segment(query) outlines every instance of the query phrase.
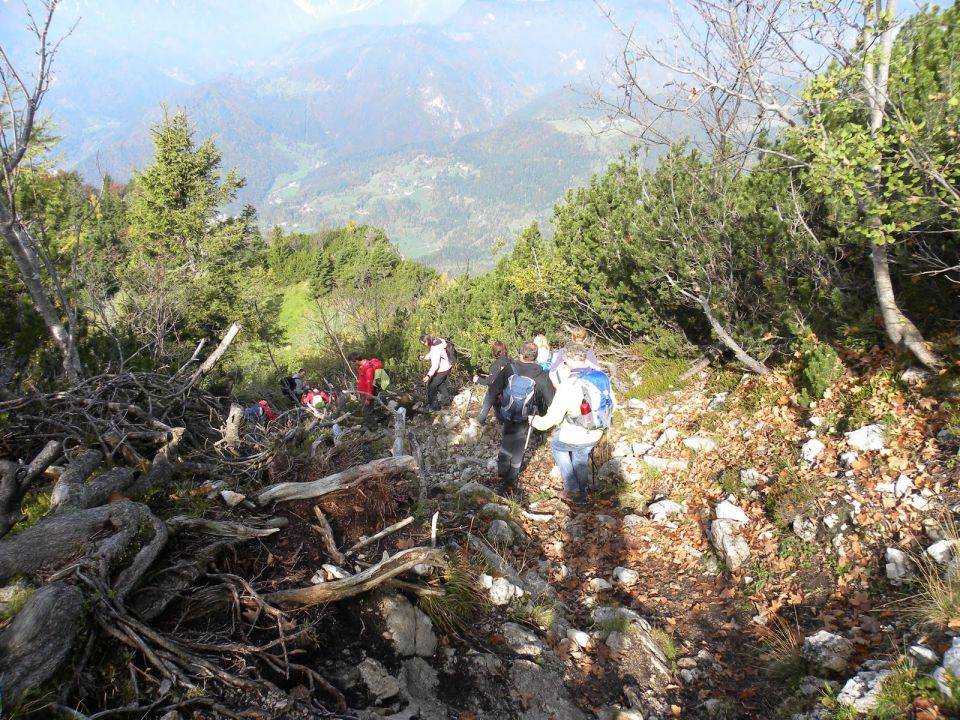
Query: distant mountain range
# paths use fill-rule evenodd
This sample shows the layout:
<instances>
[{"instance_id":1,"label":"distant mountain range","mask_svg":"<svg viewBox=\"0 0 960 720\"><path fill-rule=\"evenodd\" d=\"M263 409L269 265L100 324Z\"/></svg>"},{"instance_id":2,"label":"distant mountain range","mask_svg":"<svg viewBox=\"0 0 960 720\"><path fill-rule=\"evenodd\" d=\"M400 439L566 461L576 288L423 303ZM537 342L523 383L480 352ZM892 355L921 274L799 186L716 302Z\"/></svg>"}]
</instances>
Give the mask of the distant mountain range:
<instances>
[{"instance_id":1,"label":"distant mountain range","mask_svg":"<svg viewBox=\"0 0 960 720\"><path fill-rule=\"evenodd\" d=\"M355 220L384 227L405 254L448 269L487 266L490 246L497 237L507 240L532 221L549 219L552 206L569 188L584 183L630 145L630 137L608 127L590 104L590 90L600 81L620 46L606 18L594 3L583 0L467 0L440 24L353 25L300 35L278 50L263 41L244 66L221 62L214 77L193 82L203 63L182 47L179 68L161 67L157 58L120 62L110 52L78 50L69 66L61 68L48 110L60 121L65 163L91 178L104 171L123 181L152 157L149 129L162 117L161 105L185 108L201 136L214 135L228 167L235 166L248 181L238 201L256 206L264 227L309 230ZM625 23L664 18L660 2L606 2ZM265 23L294 25L307 0L277 3L288 15ZM395 6L415 18L415 0Z\"/></svg>"}]
</instances>

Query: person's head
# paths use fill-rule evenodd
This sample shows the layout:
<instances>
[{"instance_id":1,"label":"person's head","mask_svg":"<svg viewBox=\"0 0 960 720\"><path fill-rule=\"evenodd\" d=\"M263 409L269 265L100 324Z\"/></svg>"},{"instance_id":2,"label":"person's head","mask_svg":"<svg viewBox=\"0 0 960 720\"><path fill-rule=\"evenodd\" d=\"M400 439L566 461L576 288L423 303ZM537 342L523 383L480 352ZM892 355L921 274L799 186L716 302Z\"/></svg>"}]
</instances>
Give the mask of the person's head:
<instances>
[{"instance_id":1,"label":"person's head","mask_svg":"<svg viewBox=\"0 0 960 720\"><path fill-rule=\"evenodd\" d=\"M534 337L533 342L540 349L549 350L550 347L548 339L543 335L541 334Z\"/></svg>"},{"instance_id":2,"label":"person's head","mask_svg":"<svg viewBox=\"0 0 960 720\"><path fill-rule=\"evenodd\" d=\"M575 326L570 331L571 340L573 344L578 344L582 345L586 343L588 336L587 330L579 326Z\"/></svg>"},{"instance_id":3,"label":"person's head","mask_svg":"<svg viewBox=\"0 0 960 720\"><path fill-rule=\"evenodd\" d=\"M570 344L564 348L563 357L568 366L574 369L585 367L587 366L587 348L582 344Z\"/></svg>"},{"instance_id":4,"label":"person's head","mask_svg":"<svg viewBox=\"0 0 960 720\"><path fill-rule=\"evenodd\" d=\"M535 342L530 341L523 344L520 349L520 356L523 361L528 362L535 362L539 349Z\"/></svg>"},{"instance_id":5,"label":"person's head","mask_svg":"<svg viewBox=\"0 0 960 720\"><path fill-rule=\"evenodd\" d=\"M259 405L263 407L267 407L268 405L268 401L262 399L262 400L259 401Z\"/></svg>"},{"instance_id":6,"label":"person's head","mask_svg":"<svg viewBox=\"0 0 960 720\"><path fill-rule=\"evenodd\" d=\"M422 334L420 337L420 343L428 347L432 345L434 339L431 335L427 334Z\"/></svg>"},{"instance_id":7,"label":"person's head","mask_svg":"<svg viewBox=\"0 0 960 720\"><path fill-rule=\"evenodd\" d=\"M492 354L494 358L503 357L507 357L507 347L503 342L498 340L493 342L491 346Z\"/></svg>"},{"instance_id":8,"label":"person's head","mask_svg":"<svg viewBox=\"0 0 960 720\"><path fill-rule=\"evenodd\" d=\"M352 363L357 363L361 362L362 358L361 353L355 351L348 354L348 360Z\"/></svg>"}]
</instances>

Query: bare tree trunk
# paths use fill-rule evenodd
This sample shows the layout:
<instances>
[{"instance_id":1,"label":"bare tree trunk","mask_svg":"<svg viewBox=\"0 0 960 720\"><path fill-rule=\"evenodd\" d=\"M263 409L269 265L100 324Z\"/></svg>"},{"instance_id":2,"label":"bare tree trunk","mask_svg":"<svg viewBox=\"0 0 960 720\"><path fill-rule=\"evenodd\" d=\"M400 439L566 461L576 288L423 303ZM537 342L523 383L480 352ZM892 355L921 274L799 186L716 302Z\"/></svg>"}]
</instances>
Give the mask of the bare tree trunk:
<instances>
[{"instance_id":1,"label":"bare tree trunk","mask_svg":"<svg viewBox=\"0 0 960 720\"><path fill-rule=\"evenodd\" d=\"M870 244L872 268L879 307L887 336L894 345L906 349L923 365L934 370L942 366L942 360L930 350L918 328L903 313L897 303L890 274L888 253L885 245L878 241L882 219L874 212L868 216L868 224L874 233ZM867 94L870 110L870 134L875 137L882 128L886 113L891 55L896 29L894 21L896 10L896 0L887 0L886 9L882 9L881 0L875 0L875 5L865 0L864 27L865 45L869 48L877 30L881 33L876 61L869 57L864 64L863 84ZM879 161L872 168L873 180L870 190L875 205L879 203L882 190L882 168ZM886 22L882 29L879 24Z\"/></svg>"},{"instance_id":2,"label":"bare tree trunk","mask_svg":"<svg viewBox=\"0 0 960 720\"><path fill-rule=\"evenodd\" d=\"M50 334L61 353L64 372L70 384L74 385L78 383L82 373L81 363L77 349L74 328L68 328L63 322L43 283L40 272L38 259L32 249L32 240L28 237L24 237L26 230L19 228L5 202L0 198L0 232L16 263L21 280L26 288L35 308L42 318Z\"/></svg>"}]
</instances>

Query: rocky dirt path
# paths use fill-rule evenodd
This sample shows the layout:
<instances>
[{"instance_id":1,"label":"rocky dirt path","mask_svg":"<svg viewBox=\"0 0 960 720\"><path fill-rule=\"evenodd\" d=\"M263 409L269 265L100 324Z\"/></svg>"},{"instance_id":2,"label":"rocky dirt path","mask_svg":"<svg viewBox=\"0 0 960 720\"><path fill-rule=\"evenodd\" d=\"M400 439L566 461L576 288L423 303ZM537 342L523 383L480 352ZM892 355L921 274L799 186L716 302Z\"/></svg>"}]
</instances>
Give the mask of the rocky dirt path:
<instances>
[{"instance_id":1,"label":"rocky dirt path","mask_svg":"<svg viewBox=\"0 0 960 720\"><path fill-rule=\"evenodd\" d=\"M492 600L510 617L538 635L564 663L567 682L582 710L604 717L791 717L790 708L817 707L822 689L836 695L853 669L903 643L910 634L910 621L888 603L900 595L896 586L912 570L895 565L902 547L920 542L920 551L938 540L935 517L955 501L956 472L947 461L954 450L937 430L936 404L922 390L889 399L896 420L837 431L840 401L824 401L815 413L794 405L784 378L746 379L730 394L708 389L703 379L680 392L624 404L608 443L609 459L597 470L592 508L567 507L557 496L561 487L547 447L541 442L531 450L518 487L498 488L491 468L499 437L497 427L477 428L461 394L451 411L433 420L448 436L431 444L432 482L456 493L474 523L473 528L517 575L523 596L500 568L485 577ZM820 632L842 641L841 661L808 638ZM851 703L872 690L863 686Z\"/></svg>"}]
</instances>

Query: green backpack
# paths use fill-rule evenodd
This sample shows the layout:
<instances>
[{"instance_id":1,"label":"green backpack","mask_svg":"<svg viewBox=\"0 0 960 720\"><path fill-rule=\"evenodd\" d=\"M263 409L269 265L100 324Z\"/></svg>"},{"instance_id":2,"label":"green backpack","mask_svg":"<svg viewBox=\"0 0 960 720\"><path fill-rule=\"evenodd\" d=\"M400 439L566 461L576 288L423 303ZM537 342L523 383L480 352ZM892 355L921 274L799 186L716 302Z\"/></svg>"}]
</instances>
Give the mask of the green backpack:
<instances>
[{"instance_id":1,"label":"green backpack","mask_svg":"<svg viewBox=\"0 0 960 720\"><path fill-rule=\"evenodd\" d=\"M374 376L374 384L380 391L384 391L388 389L391 383L391 379L385 369L383 367L376 369Z\"/></svg>"}]
</instances>

